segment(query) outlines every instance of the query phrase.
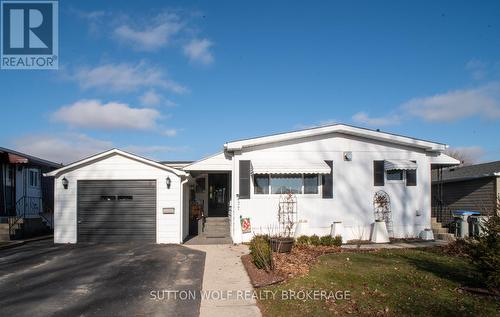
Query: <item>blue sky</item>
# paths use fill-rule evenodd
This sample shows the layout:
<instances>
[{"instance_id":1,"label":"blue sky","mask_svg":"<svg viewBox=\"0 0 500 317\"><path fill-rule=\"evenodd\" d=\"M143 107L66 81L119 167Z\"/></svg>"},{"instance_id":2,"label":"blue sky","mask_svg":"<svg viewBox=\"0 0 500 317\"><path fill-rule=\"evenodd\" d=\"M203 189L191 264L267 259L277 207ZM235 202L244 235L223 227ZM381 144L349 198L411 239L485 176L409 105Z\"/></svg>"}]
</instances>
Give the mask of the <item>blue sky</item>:
<instances>
[{"instance_id":1,"label":"blue sky","mask_svg":"<svg viewBox=\"0 0 500 317\"><path fill-rule=\"evenodd\" d=\"M0 71L1 112L0 145L65 163L112 147L116 147L160 160L194 160L221 150L223 143L230 140L292 130L335 122L347 123L446 143L481 161L500 160L500 1L275 1L271 3L255 1L60 1L59 71Z\"/></svg>"}]
</instances>

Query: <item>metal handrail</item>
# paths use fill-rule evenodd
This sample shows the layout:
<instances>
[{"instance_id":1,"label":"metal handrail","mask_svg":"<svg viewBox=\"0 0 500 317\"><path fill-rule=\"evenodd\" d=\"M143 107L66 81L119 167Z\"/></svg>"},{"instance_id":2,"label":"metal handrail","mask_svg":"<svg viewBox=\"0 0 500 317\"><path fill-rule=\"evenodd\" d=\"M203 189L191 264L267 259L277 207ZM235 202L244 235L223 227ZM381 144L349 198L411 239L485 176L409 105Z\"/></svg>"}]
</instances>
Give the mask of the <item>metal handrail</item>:
<instances>
[{"instance_id":1,"label":"metal handrail","mask_svg":"<svg viewBox=\"0 0 500 317\"><path fill-rule=\"evenodd\" d=\"M46 219L42 214L43 198L39 197L24 196L16 201L15 208L15 215L9 217L9 232L10 236L14 236L16 234L16 230L19 229L19 225L21 222L21 220L29 217L34 216L42 217ZM24 230L23 226L20 227Z\"/></svg>"}]
</instances>

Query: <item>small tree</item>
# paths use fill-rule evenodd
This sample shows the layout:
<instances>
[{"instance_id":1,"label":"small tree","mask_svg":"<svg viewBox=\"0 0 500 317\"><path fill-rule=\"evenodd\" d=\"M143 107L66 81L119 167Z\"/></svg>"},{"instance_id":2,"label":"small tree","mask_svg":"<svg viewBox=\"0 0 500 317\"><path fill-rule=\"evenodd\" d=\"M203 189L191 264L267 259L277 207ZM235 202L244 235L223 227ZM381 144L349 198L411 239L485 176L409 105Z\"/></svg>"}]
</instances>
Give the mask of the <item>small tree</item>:
<instances>
[{"instance_id":1,"label":"small tree","mask_svg":"<svg viewBox=\"0 0 500 317\"><path fill-rule=\"evenodd\" d=\"M500 289L500 216L497 211L500 210L500 198L497 202L497 207L485 223L481 225L482 229L482 233L478 237L474 237L466 240L466 244L465 251L472 261L477 267L485 279L487 286L493 289Z\"/></svg>"}]
</instances>

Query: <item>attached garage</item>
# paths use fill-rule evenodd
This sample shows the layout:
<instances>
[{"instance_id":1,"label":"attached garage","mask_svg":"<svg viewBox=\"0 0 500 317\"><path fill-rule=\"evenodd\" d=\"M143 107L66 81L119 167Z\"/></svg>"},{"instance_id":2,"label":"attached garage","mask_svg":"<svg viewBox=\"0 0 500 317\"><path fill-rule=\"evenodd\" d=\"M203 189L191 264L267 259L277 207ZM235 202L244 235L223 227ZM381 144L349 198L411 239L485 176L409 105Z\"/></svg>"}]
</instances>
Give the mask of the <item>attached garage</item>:
<instances>
[{"instance_id":1,"label":"attached garage","mask_svg":"<svg viewBox=\"0 0 500 317\"><path fill-rule=\"evenodd\" d=\"M116 242L133 241L156 242L156 180L78 180L77 185L77 237L79 242Z\"/></svg>"},{"instance_id":2,"label":"attached garage","mask_svg":"<svg viewBox=\"0 0 500 317\"><path fill-rule=\"evenodd\" d=\"M122 242L164 243L182 243L188 232L184 230L182 197L187 177L186 173L168 166L116 149L114 149L77 162L46 174L46 176L55 176L54 231L54 242L59 243L99 243Z\"/></svg>"}]
</instances>

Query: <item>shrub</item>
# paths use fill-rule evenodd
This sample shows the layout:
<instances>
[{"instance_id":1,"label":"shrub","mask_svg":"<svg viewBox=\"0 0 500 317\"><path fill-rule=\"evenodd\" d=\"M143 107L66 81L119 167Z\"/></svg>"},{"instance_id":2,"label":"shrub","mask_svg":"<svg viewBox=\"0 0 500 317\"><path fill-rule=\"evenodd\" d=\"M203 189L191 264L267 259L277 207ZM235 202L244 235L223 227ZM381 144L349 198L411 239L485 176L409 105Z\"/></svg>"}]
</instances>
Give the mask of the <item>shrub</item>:
<instances>
[{"instance_id":1,"label":"shrub","mask_svg":"<svg viewBox=\"0 0 500 317\"><path fill-rule=\"evenodd\" d=\"M264 235L257 235L252 238L249 245L250 252L251 258L252 256L252 261L257 268L262 269L269 271L274 270L274 265L272 256L272 252L268 236Z\"/></svg>"},{"instance_id":2,"label":"shrub","mask_svg":"<svg viewBox=\"0 0 500 317\"><path fill-rule=\"evenodd\" d=\"M296 240L296 244L301 245L305 245L309 244L309 237L305 235L303 235L299 236Z\"/></svg>"},{"instance_id":3,"label":"shrub","mask_svg":"<svg viewBox=\"0 0 500 317\"><path fill-rule=\"evenodd\" d=\"M333 239L330 235L327 235L320 237L320 245L325 246L329 246L333 245Z\"/></svg>"},{"instance_id":4,"label":"shrub","mask_svg":"<svg viewBox=\"0 0 500 317\"><path fill-rule=\"evenodd\" d=\"M488 287L495 289L500 288L500 217L494 209L493 214L488 219L482 226L483 233L478 237L471 238L466 240L467 248L466 246L465 251L471 260L476 266L483 276ZM500 207L500 200L498 204Z\"/></svg>"},{"instance_id":5,"label":"shrub","mask_svg":"<svg viewBox=\"0 0 500 317\"><path fill-rule=\"evenodd\" d=\"M342 244L342 236L338 235L334 237L333 240L333 245L336 246L340 247Z\"/></svg>"},{"instance_id":6,"label":"shrub","mask_svg":"<svg viewBox=\"0 0 500 317\"><path fill-rule=\"evenodd\" d=\"M309 243L312 245L317 246L321 244L321 242L320 238L316 235L313 235L309 237Z\"/></svg>"}]
</instances>

